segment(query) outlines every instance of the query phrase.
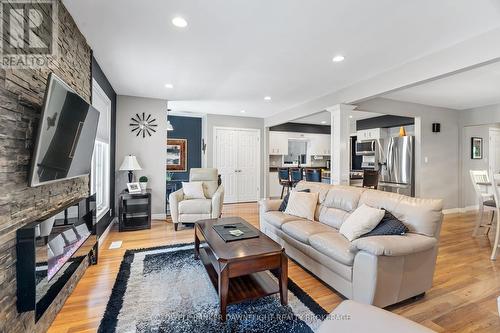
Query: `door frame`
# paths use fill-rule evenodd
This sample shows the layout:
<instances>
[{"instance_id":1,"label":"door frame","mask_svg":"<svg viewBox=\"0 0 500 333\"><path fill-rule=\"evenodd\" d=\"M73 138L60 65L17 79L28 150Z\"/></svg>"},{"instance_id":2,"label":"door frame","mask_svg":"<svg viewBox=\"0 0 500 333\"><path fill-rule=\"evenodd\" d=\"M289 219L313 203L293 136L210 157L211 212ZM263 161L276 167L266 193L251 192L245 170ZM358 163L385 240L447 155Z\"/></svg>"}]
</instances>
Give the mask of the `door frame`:
<instances>
[{"instance_id":1,"label":"door frame","mask_svg":"<svg viewBox=\"0 0 500 333\"><path fill-rule=\"evenodd\" d=\"M495 156L493 156L495 152L492 143L492 132L500 133L500 128L490 127L488 129L488 173L491 169L494 173L497 170L492 170L492 160Z\"/></svg>"},{"instance_id":2,"label":"door frame","mask_svg":"<svg viewBox=\"0 0 500 333\"><path fill-rule=\"evenodd\" d=\"M261 179L262 175L261 174L261 155L262 153L261 148L262 144L261 137L261 130L254 128L241 128L235 127L217 126L213 126L213 144L214 146L212 159L213 163L213 167L218 167L215 165L217 158L217 144L216 146L217 138L217 129L229 130L233 130L253 132L257 133L258 143L257 165L258 185L258 191L256 200L257 202L261 198L262 188L261 183L262 185ZM240 203L238 200L236 203Z\"/></svg>"}]
</instances>

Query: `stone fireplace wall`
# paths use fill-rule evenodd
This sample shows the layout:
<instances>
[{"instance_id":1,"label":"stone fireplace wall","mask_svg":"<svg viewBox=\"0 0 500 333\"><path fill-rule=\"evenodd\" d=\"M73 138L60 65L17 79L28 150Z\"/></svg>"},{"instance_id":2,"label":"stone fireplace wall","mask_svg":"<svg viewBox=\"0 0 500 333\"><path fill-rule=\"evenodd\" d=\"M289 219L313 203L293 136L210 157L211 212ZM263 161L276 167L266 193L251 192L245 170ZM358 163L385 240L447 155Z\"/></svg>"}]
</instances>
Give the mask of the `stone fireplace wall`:
<instances>
[{"instance_id":1,"label":"stone fireplace wall","mask_svg":"<svg viewBox=\"0 0 500 333\"><path fill-rule=\"evenodd\" d=\"M39 69L0 69L0 332L42 332L46 330L83 273L86 267L80 267L60 295L35 326L34 312L19 314L16 308L16 230L24 225L58 209L77 199L89 196L89 178L85 177L32 188L28 187L28 178L36 133L48 75L53 72L60 77L90 103L91 97L91 49L63 4L58 0L58 53L48 67Z\"/></svg>"}]
</instances>

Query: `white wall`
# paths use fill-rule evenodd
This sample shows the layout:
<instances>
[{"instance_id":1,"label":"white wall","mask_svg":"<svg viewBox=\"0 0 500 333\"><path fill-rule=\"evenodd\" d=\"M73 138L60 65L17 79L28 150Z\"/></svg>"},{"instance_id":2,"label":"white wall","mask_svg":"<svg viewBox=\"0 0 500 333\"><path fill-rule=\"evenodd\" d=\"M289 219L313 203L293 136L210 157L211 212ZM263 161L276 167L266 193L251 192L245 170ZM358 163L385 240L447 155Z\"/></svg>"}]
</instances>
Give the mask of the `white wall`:
<instances>
[{"instance_id":1,"label":"white wall","mask_svg":"<svg viewBox=\"0 0 500 333\"><path fill-rule=\"evenodd\" d=\"M240 128L259 129L261 133L260 135L261 139L261 153L260 190L260 196L264 198L264 179L266 175L264 167L267 163L266 162L267 158L264 158L265 154L264 135L264 118L243 117L208 114L205 118L205 124L204 128L205 140L207 147L204 158L206 162L207 167L213 167L213 156L214 152L213 127L227 127Z\"/></svg>"},{"instance_id":2,"label":"white wall","mask_svg":"<svg viewBox=\"0 0 500 333\"><path fill-rule=\"evenodd\" d=\"M148 187L152 188L152 214L156 214L158 218L165 215L166 171L166 142L167 138L166 121L166 101L164 100L126 96L117 96L117 103L116 132L116 187L117 199L120 192L125 188L128 181L128 172L124 171L118 171L125 155L131 154L136 156L143 170L134 172L136 179L143 175L147 176L149 180ZM146 136L146 138L138 137L132 132L129 125L131 117L137 113L142 114L142 113L151 114L158 122L157 132L150 137Z\"/></svg>"},{"instance_id":3,"label":"white wall","mask_svg":"<svg viewBox=\"0 0 500 333\"><path fill-rule=\"evenodd\" d=\"M415 163L416 175L416 193L418 197L437 198L443 198L445 209L455 208L459 207L459 162L459 111L448 109L412 103L403 102L382 98L375 98L358 104L357 110L364 111L369 111L386 114L415 117L416 157ZM441 123L441 133L432 133L432 124L435 122Z\"/></svg>"}]
</instances>

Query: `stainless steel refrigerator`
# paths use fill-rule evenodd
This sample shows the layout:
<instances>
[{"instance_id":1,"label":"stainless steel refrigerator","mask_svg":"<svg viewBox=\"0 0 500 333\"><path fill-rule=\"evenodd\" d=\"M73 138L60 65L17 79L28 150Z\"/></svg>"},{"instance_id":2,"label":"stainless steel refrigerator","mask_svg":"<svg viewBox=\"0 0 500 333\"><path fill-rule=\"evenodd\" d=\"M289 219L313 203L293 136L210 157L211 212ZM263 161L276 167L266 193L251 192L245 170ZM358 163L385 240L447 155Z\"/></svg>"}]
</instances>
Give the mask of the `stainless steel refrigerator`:
<instances>
[{"instance_id":1,"label":"stainless steel refrigerator","mask_svg":"<svg viewBox=\"0 0 500 333\"><path fill-rule=\"evenodd\" d=\"M378 141L378 149L377 153L378 165L380 174L379 179L379 190L398 193L410 196L415 196L414 171L414 136L406 136L402 137L393 137Z\"/></svg>"}]
</instances>

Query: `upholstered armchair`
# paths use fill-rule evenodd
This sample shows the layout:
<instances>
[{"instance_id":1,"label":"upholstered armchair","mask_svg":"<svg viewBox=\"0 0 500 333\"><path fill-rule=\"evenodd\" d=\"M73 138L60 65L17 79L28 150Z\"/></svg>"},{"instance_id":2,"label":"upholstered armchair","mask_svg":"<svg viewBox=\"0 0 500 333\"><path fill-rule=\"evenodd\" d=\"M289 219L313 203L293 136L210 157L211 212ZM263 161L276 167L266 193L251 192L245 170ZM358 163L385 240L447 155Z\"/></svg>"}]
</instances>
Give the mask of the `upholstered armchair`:
<instances>
[{"instance_id":1,"label":"upholstered armchair","mask_svg":"<svg viewBox=\"0 0 500 333\"><path fill-rule=\"evenodd\" d=\"M190 171L189 182L202 182L205 199L185 199L183 190L182 188L170 194L169 199L171 217L174 224L174 229L177 231L179 223L193 223L199 220L204 219L217 218L221 215L224 198L224 190L223 186L218 184L218 170L214 168L192 168Z\"/></svg>"}]
</instances>

